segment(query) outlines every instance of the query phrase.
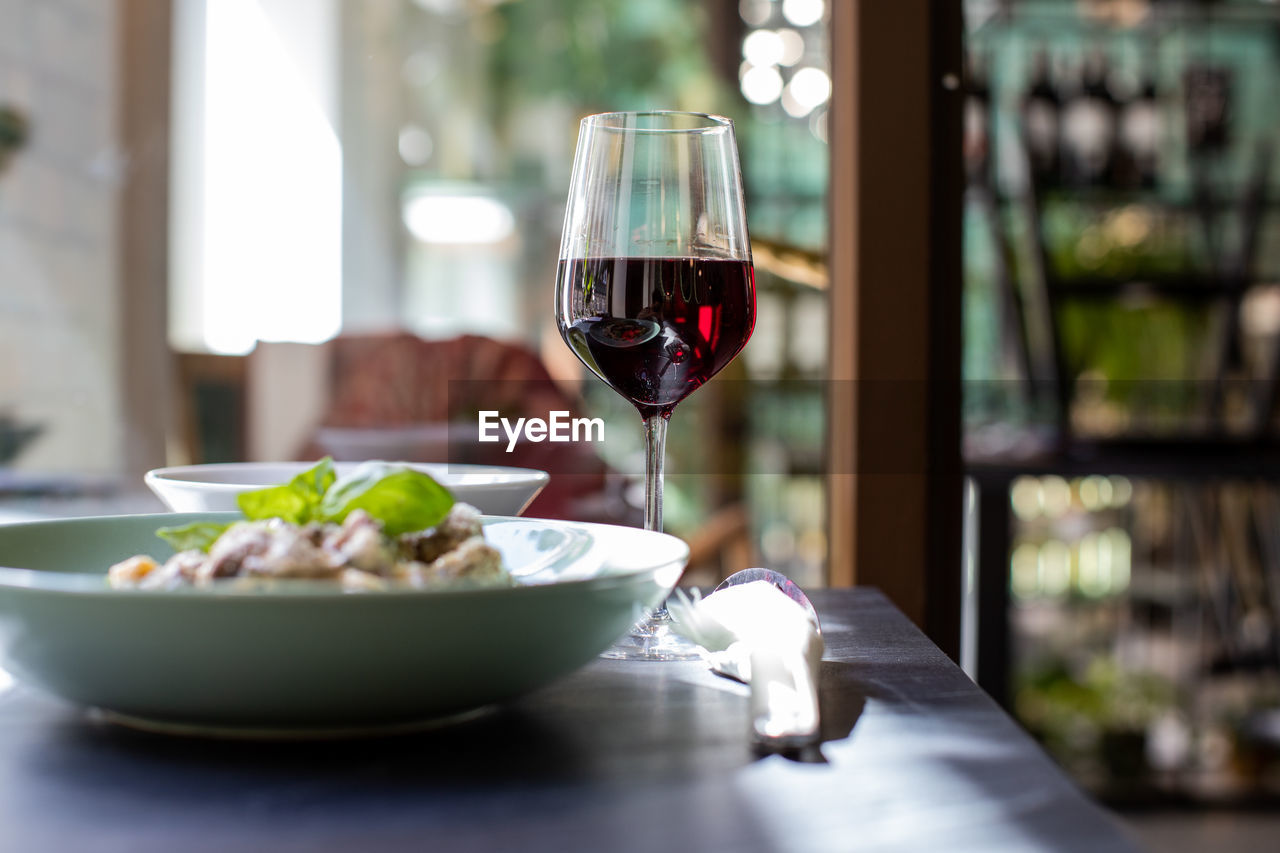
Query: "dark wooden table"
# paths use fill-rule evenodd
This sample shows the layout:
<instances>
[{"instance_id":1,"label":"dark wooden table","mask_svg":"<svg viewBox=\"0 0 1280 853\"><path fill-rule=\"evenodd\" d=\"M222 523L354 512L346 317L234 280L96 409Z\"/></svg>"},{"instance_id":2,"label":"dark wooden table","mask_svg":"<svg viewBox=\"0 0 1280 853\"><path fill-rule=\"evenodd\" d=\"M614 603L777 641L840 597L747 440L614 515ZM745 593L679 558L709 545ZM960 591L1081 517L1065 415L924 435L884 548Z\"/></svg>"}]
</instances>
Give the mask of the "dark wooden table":
<instances>
[{"instance_id":1,"label":"dark wooden table","mask_svg":"<svg viewBox=\"0 0 1280 853\"><path fill-rule=\"evenodd\" d=\"M754 756L747 742L746 688L710 674L701 663L632 663L601 660L503 710L433 733L375 740L274 744L170 739L113 727L20 687L0 694L0 851L272 851L499 850L540 851L651 851L1047 850L1133 850L1133 844L1109 815L1086 799L991 700L874 589L815 593L828 647L820 679L825 743L804 759Z\"/></svg>"}]
</instances>

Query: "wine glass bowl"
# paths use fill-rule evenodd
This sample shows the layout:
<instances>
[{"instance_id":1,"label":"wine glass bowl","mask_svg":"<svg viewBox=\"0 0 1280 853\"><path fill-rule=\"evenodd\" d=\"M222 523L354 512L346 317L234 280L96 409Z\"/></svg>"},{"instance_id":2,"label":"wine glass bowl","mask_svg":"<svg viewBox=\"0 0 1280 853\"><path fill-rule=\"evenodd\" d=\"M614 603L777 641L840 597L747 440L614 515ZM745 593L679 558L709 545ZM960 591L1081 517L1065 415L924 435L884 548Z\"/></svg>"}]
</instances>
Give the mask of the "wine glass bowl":
<instances>
[{"instance_id":1,"label":"wine glass bowl","mask_svg":"<svg viewBox=\"0 0 1280 853\"><path fill-rule=\"evenodd\" d=\"M597 287L611 296L608 303L568 314L575 318L563 331L566 340L589 369L637 407L643 417L661 415L669 417L677 403L717 373L742 350L754 326L754 286L751 262L722 259L629 257L568 261L561 275L571 289L577 279L594 278Z\"/></svg>"},{"instance_id":2,"label":"wine glass bowl","mask_svg":"<svg viewBox=\"0 0 1280 853\"><path fill-rule=\"evenodd\" d=\"M556 322L565 341L589 369L635 406L644 420L646 440L645 528L662 529L662 476L666 422L679 402L723 369L744 347L754 328L756 304L754 281L734 127L730 120L697 112L606 113L582 119L561 243L556 295ZM679 659L696 655L693 646L665 629L666 609L659 609L607 656L646 659Z\"/></svg>"}]
</instances>

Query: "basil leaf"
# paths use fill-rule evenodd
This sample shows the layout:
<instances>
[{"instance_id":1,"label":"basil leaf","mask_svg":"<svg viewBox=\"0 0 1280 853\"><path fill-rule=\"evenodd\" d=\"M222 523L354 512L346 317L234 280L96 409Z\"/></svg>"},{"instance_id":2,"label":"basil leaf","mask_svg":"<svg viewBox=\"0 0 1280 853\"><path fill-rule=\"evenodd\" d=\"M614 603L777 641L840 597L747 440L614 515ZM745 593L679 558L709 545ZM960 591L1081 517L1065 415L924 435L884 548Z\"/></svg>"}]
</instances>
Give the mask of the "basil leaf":
<instances>
[{"instance_id":1,"label":"basil leaf","mask_svg":"<svg viewBox=\"0 0 1280 853\"><path fill-rule=\"evenodd\" d=\"M336 478L331 457L326 457L311 468L297 475L286 484L243 493L238 497L237 503L248 520L262 520L272 518L280 518L288 522L301 525L318 518L318 508L326 492L333 484Z\"/></svg>"},{"instance_id":2,"label":"basil leaf","mask_svg":"<svg viewBox=\"0 0 1280 853\"><path fill-rule=\"evenodd\" d=\"M319 509L322 521L341 523L354 509L362 509L381 522L385 533L392 537L433 527L442 520L455 502L450 492L427 474L403 466L380 462L370 462L362 465L334 483L325 495Z\"/></svg>"},{"instance_id":3,"label":"basil leaf","mask_svg":"<svg viewBox=\"0 0 1280 853\"><path fill-rule=\"evenodd\" d=\"M164 527L157 530L156 535L170 544L178 552L189 550L196 550L207 552L215 541L230 527L231 523L196 522L187 525L172 527Z\"/></svg>"},{"instance_id":4,"label":"basil leaf","mask_svg":"<svg viewBox=\"0 0 1280 853\"><path fill-rule=\"evenodd\" d=\"M290 486L314 495L318 502L337 479L332 457L326 456L320 460L311 468L295 476L290 482Z\"/></svg>"}]
</instances>

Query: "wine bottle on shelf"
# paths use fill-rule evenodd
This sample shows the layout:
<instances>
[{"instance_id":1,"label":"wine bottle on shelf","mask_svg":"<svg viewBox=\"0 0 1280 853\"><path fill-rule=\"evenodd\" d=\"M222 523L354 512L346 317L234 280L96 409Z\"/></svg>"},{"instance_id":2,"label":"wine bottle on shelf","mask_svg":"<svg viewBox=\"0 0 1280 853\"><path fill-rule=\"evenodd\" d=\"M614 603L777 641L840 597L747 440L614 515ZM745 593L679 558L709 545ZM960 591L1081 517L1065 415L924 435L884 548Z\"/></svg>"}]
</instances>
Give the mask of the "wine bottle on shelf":
<instances>
[{"instance_id":1,"label":"wine bottle on shelf","mask_svg":"<svg viewBox=\"0 0 1280 853\"><path fill-rule=\"evenodd\" d=\"M1052 77L1048 51L1041 47L1033 58L1029 84L1022 101L1022 118L1026 147L1033 177L1039 186L1048 187L1057 184L1060 173L1060 128L1062 103Z\"/></svg>"},{"instance_id":2,"label":"wine bottle on shelf","mask_svg":"<svg viewBox=\"0 0 1280 853\"><path fill-rule=\"evenodd\" d=\"M1156 185L1161 131L1161 119L1154 78L1148 72L1143 77L1135 96L1125 104L1120 116L1119 143L1124 153L1128 171L1128 184L1150 189Z\"/></svg>"},{"instance_id":3,"label":"wine bottle on shelf","mask_svg":"<svg viewBox=\"0 0 1280 853\"><path fill-rule=\"evenodd\" d=\"M1221 151L1229 147L1230 136L1229 129L1232 98L1232 75L1229 69L1196 63L1189 66L1184 73L1186 128L1188 146L1195 153Z\"/></svg>"},{"instance_id":4,"label":"wine bottle on shelf","mask_svg":"<svg viewBox=\"0 0 1280 853\"><path fill-rule=\"evenodd\" d=\"M1108 61L1102 50L1094 50L1088 56L1083 67L1078 90L1065 104L1062 112L1064 157L1069 182L1078 186L1090 186L1108 183L1114 158L1118 104L1108 85Z\"/></svg>"},{"instance_id":5,"label":"wine bottle on shelf","mask_svg":"<svg viewBox=\"0 0 1280 853\"><path fill-rule=\"evenodd\" d=\"M990 149L990 92L985 58L979 53L969 53L966 59L965 99L963 137L964 159L969 180L976 184L985 184L987 180Z\"/></svg>"}]
</instances>

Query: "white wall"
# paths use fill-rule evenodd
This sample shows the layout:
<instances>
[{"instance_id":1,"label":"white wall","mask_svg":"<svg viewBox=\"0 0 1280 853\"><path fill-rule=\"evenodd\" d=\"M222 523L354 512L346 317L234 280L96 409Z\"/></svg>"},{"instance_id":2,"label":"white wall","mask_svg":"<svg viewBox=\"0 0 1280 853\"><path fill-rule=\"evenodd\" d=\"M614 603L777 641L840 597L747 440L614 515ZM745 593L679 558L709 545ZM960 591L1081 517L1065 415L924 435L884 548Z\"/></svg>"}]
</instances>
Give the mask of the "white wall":
<instances>
[{"instance_id":1,"label":"white wall","mask_svg":"<svg viewBox=\"0 0 1280 853\"><path fill-rule=\"evenodd\" d=\"M23 419L46 423L46 433L20 458L17 468L114 474L121 467L122 425L119 399L117 228L118 177L122 166L116 146L115 4L101 0L0 0L0 102L21 109L29 118L31 138L0 177L0 407Z\"/></svg>"}]
</instances>

